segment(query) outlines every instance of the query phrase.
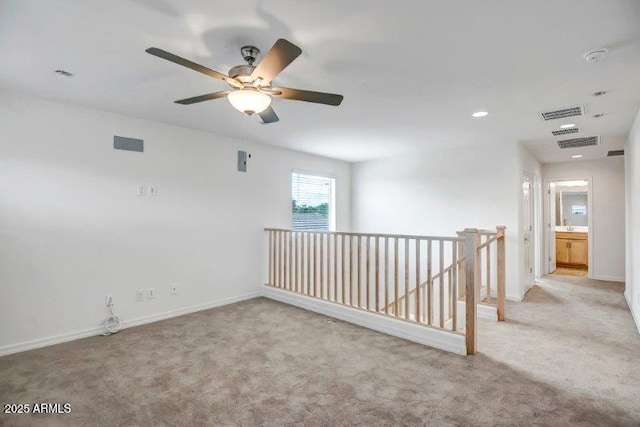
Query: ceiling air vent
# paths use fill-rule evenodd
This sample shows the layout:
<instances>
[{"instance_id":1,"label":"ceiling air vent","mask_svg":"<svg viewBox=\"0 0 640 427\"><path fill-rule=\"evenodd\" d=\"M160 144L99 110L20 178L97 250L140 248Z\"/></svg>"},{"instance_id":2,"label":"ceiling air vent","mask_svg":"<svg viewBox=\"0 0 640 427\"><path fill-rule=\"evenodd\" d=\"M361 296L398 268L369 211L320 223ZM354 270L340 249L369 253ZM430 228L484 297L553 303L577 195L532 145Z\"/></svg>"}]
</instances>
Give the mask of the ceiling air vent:
<instances>
[{"instance_id":1,"label":"ceiling air vent","mask_svg":"<svg viewBox=\"0 0 640 427\"><path fill-rule=\"evenodd\" d=\"M572 148L577 148L589 146L594 146L599 144L599 136L593 136L592 137L588 137L576 138L556 141L560 149Z\"/></svg>"},{"instance_id":2,"label":"ceiling air vent","mask_svg":"<svg viewBox=\"0 0 640 427\"><path fill-rule=\"evenodd\" d=\"M555 136L559 136L569 134L578 133L580 129L576 128L570 128L568 129L564 129L553 131L552 132L553 135Z\"/></svg>"},{"instance_id":3,"label":"ceiling air vent","mask_svg":"<svg viewBox=\"0 0 640 427\"><path fill-rule=\"evenodd\" d=\"M612 151L608 151L607 157L622 156L624 155L624 150L610 150Z\"/></svg>"},{"instance_id":4,"label":"ceiling air vent","mask_svg":"<svg viewBox=\"0 0 640 427\"><path fill-rule=\"evenodd\" d=\"M577 116L582 116L585 114L584 105L576 105L578 106L573 106L554 110L550 110L539 112L539 116L543 121L547 121Z\"/></svg>"}]
</instances>

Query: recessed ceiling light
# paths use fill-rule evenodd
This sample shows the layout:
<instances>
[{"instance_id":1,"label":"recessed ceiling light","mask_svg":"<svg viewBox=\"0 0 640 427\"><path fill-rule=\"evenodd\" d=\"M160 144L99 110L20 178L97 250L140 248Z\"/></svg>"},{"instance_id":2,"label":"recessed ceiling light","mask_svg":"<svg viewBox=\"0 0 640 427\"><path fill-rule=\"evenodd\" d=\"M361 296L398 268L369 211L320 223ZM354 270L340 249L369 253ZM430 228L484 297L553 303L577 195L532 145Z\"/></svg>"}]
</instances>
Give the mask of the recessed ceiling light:
<instances>
[{"instance_id":1,"label":"recessed ceiling light","mask_svg":"<svg viewBox=\"0 0 640 427\"><path fill-rule=\"evenodd\" d=\"M572 123L570 124L565 124L560 126L560 128L564 129L571 128L576 126L577 125Z\"/></svg>"},{"instance_id":2,"label":"recessed ceiling light","mask_svg":"<svg viewBox=\"0 0 640 427\"><path fill-rule=\"evenodd\" d=\"M571 157L575 159L579 158L581 158L584 156L580 155L574 155Z\"/></svg>"},{"instance_id":3,"label":"recessed ceiling light","mask_svg":"<svg viewBox=\"0 0 640 427\"><path fill-rule=\"evenodd\" d=\"M488 116L488 112L484 111L479 111L472 114L472 116L476 118Z\"/></svg>"},{"instance_id":4,"label":"recessed ceiling light","mask_svg":"<svg viewBox=\"0 0 640 427\"><path fill-rule=\"evenodd\" d=\"M62 76L68 77L72 77L73 75L73 74L67 71L59 69L55 70L55 73Z\"/></svg>"}]
</instances>

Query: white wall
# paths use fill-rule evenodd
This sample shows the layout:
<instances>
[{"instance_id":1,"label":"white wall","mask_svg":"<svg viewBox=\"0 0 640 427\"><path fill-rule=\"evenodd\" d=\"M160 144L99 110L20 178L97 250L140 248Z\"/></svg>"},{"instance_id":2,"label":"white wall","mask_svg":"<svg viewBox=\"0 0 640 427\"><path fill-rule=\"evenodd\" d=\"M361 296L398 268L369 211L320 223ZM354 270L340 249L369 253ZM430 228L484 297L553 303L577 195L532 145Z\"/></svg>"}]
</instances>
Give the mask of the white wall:
<instances>
[{"instance_id":1,"label":"white wall","mask_svg":"<svg viewBox=\"0 0 640 427\"><path fill-rule=\"evenodd\" d=\"M46 339L67 339L93 333L106 316L105 294L113 294L117 314L132 323L252 295L266 279L267 245L263 226L290 227L290 173L293 168L332 174L337 178L337 229L350 229L350 164L112 113L29 97L10 92L0 92L0 290L0 353L50 342ZM145 153L113 150L113 134L144 139ZM247 173L236 172L236 152L241 149L252 153ZM140 183L157 185L157 197L136 197L136 186ZM156 288L156 299L135 303L135 289ZM169 296L169 285L179 283L179 295ZM260 126L255 120L249 125Z\"/></svg>"},{"instance_id":2,"label":"white wall","mask_svg":"<svg viewBox=\"0 0 640 427\"><path fill-rule=\"evenodd\" d=\"M626 201L626 222L627 226L626 257L626 281L625 296L640 332L640 110L629 135L625 151Z\"/></svg>"},{"instance_id":3,"label":"white wall","mask_svg":"<svg viewBox=\"0 0 640 427\"><path fill-rule=\"evenodd\" d=\"M561 163L545 164L542 168L544 182L552 181L590 179L590 204L593 208L589 212L589 219L592 225L588 231L591 235L589 276L596 279L624 281L625 271L625 193L624 160L620 158L610 158L596 161L581 161Z\"/></svg>"},{"instance_id":4,"label":"white wall","mask_svg":"<svg viewBox=\"0 0 640 427\"><path fill-rule=\"evenodd\" d=\"M471 227L494 229L496 225L505 225L507 229L507 297L518 300L524 294L519 276L518 235L518 209L519 167L516 143L492 143L478 148L455 149L432 148L425 154L357 163L352 167L352 227L354 231L363 232L404 233L420 235L440 235L455 236L456 231Z\"/></svg>"}]
</instances>

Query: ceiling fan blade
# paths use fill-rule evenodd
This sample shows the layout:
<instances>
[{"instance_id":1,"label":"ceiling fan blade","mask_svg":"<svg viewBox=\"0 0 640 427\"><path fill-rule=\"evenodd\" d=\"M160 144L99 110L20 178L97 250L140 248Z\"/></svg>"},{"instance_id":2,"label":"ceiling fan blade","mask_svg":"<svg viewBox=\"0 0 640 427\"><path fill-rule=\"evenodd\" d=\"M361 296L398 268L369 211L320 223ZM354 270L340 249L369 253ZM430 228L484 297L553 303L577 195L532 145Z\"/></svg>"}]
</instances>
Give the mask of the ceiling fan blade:
<instances>
[{"instance_id":1,"label":"ceiling fan blade","mask_svg":"<svg viewBox=\"0 0 640 427\"><path fill-rule=\"evenodd\" d=\"M251 76L253 80L260 78L265 85L268 85L273 79L276 76L303 52L299 47L284 39L278 39L271 49L267 53L262 60L254 70Z\"/></svg>"},{"instance_id":2,"label":"ceiling fan blade","mask_svg":"<svg viewBox=\"0 0 640 427\"><path fill-rule=\"evenodd\" d=\"M340 105L344 97L342 95L319 92L310 91L295 89L278 87L272 89L272 97L294 100L304 101L329 105L336 106Z\"/></svg>"},{"instance_id":3,"label":"ceiling fan blade","mask_svg":"<svg viewBox=\"0 0 640 427\"><path fill-rule=\"evenodd\" d=\"M205 101L221 98L227 96L231 91L220 91L218 92L212 93L175 101L176 103L184 105L188 105Z\"/></svg>"},{"instance_id":4,"label":"ceiling fan blade","mask_svg":"<svg viewBox=\"0 0 640 427\"><path fill-rule=\"evenodd\" d=\"M241 88L242 84L237 80L211 69L163 50L155 47L146 49L147 53L183 66L212 77L226 82L236 88Z\"/></svg>"},{"instance_id":5,"label":"ceiling fan blade","mask_svg":"<svg viewBox=\"0 0 640 427\"><path fill-rule=\"evenodd\" d=\"M270 106L262 112L258 114L262 120L264 125L265 124L271 123L279 121L279 118L271 106Z\"/></svg>"}]
</instances>

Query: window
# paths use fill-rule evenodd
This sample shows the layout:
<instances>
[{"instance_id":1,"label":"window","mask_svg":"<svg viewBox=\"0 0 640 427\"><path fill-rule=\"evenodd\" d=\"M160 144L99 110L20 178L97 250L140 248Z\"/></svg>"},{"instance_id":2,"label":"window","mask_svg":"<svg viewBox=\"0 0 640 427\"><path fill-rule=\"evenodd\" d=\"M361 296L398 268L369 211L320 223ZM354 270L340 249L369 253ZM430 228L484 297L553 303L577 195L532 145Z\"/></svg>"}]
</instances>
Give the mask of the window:
<instances>
[{"instance_id":1,"label":"window","mask_svg":"<svg viewBox=\"0 0 640 427\"><path fill-rule=\"evenodd\" d=\"M292 230L307 230L330 231L335 228L333 198L335 180L332 178L295 172L292 175Z\"/></svg>"},{"instance_id":2,"label":"window","mask_svg":"<svg viewBox=\"0 0 640 427\"><path fill-rule=\"evenodd\" d=\"M585 205L572 205L572 215L586 215L587 211L587 209Z\"/></svg>"}]
</instances>

